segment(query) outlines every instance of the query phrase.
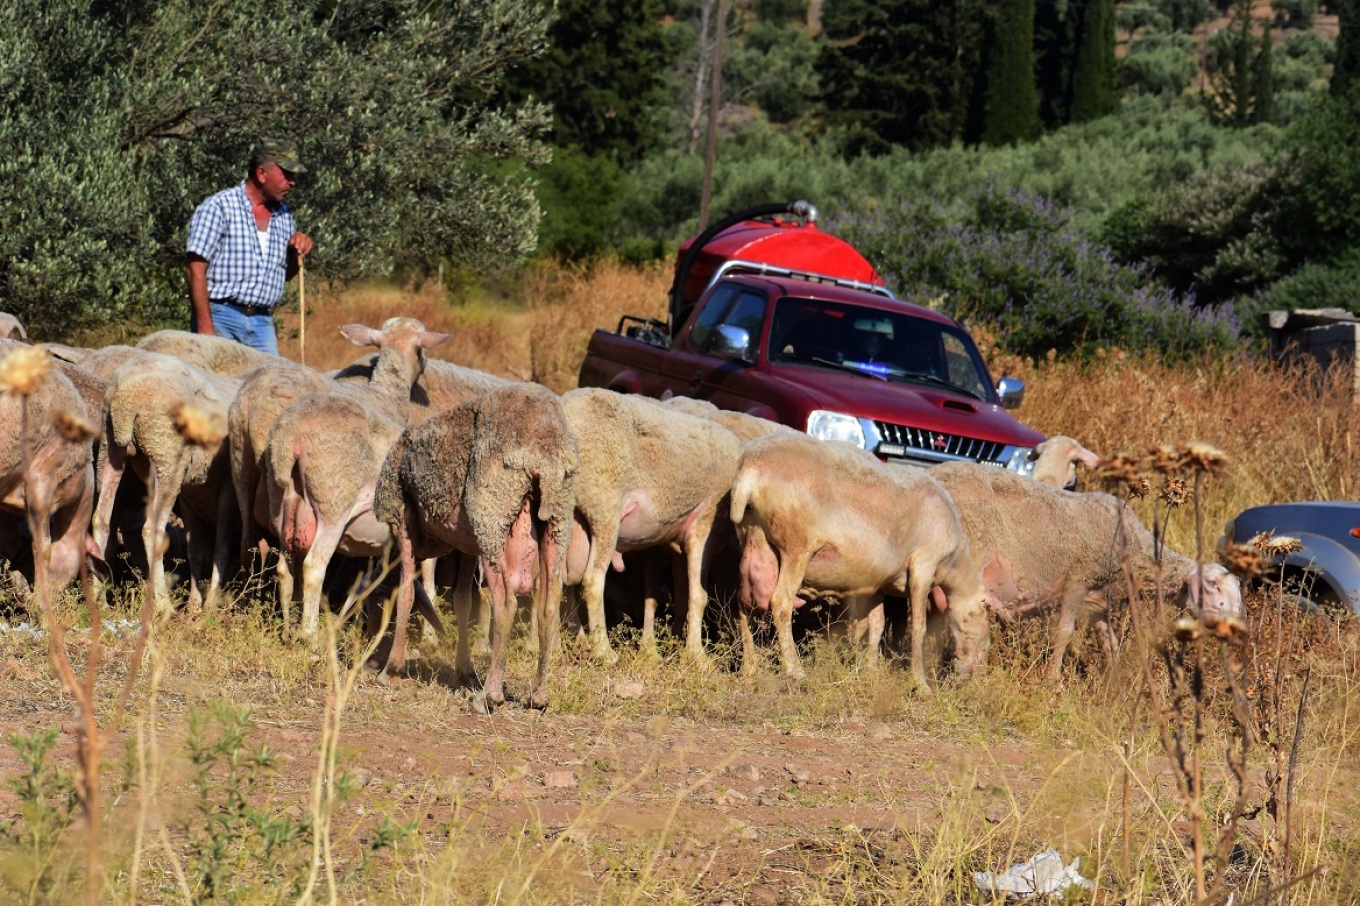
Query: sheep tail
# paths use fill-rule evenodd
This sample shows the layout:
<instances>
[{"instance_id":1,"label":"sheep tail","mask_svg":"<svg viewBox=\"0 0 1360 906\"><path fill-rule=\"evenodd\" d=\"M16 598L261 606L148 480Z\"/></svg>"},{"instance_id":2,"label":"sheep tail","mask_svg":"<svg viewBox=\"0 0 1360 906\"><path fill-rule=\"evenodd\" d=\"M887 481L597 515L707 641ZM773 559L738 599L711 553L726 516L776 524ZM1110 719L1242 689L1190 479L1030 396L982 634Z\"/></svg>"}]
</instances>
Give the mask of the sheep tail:
<instances>
[{"instance_id":1,"label":"sheep tail","mask_svg":"<svg viewBox=\"0 0 1360 906\"><path fill-rule=\"evenodd\" d=\"M739 525L742 521L753 489L753 473L746 471L740 471L733 484L730 495L730 519L733 525Z\"/></svg>"}]
</instances>

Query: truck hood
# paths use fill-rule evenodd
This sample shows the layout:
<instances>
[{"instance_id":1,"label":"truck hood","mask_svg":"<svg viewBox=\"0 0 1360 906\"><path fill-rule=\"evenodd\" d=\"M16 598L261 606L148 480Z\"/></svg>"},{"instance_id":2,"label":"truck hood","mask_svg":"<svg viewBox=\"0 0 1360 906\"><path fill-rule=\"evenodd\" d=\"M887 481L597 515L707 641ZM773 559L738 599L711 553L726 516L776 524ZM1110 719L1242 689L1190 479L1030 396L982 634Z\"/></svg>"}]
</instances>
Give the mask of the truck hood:
<instances>
[{"instance_id":1,"label":"truck hood","mask_svg":"<svg viewBox=\"0 0 1360 906\"><path fill-rule=\"evenodd\" d=\"M799 392L811 402L811 407L835 411L871 420L1018 446L1034 446L1045 440L1045 435L1020 423L999 404L979 400L964 393L912 382L887 381L809 365L781 364L768 366L770 377L793 391Z\"/></svg>"}]
</instances>

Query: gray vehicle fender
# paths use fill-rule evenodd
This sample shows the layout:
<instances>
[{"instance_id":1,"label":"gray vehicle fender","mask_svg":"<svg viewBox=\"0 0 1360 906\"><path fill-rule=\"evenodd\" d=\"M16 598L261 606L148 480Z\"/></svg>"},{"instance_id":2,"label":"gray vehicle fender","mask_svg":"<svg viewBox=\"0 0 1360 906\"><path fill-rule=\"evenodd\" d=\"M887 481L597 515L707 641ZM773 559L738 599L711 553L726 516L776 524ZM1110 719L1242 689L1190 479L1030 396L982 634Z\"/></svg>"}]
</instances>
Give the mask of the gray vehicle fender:
<instances>
[{"instance_id":1,"label":"gray vehicle fender","mask_svg":"<svg viewBox=\"0 0 1360 906\"><path fill-rule=\"evenodd\" d=\"M1304 547L1277 560L1281 565L1301 569L1314 569L1339 599L1350 602L1352 608L1360 609L1360 562L1354 553L1336 542L1323 536L1307 533L1289 533L1289 537L1297 537Z\"/></svg>"}]
</instances>

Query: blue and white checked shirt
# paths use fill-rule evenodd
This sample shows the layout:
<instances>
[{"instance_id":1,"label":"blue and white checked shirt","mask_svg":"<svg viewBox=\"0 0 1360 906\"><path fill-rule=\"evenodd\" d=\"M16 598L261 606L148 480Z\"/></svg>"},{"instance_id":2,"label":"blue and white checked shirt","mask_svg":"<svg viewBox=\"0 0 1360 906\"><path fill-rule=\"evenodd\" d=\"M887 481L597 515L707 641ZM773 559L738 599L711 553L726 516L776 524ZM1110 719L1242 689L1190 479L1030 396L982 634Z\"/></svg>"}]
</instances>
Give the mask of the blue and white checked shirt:
<instances>
[{"instance_id":1,"label":"blue and white checked shirt","mask_svg":"<svg viewBox=\"0 0 1360 906\"><path fill-rule=\"evenodd\" d=\"M208 294L211 301L231 300L241 305L275 307L282 297L286 281L287 245L295 230L293 216L286 204L281 204L271 212L267 254L262 254L251 202L246 194L244 182L210 196L194 212L189 227L187 251L209 261L207 273Z\"/></svg>"}]
</instances>

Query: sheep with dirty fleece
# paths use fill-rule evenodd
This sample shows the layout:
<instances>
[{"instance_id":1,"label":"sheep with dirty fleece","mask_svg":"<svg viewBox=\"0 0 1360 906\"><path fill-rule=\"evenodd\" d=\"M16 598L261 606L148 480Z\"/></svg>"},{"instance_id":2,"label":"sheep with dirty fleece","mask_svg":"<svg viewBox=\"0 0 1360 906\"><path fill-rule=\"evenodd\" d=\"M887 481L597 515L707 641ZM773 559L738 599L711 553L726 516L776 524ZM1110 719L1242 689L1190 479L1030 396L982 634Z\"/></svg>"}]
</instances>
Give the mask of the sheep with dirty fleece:
<instances>
[{"instance_id":1,"label":"sheep with dirty fleece","mask_svg":"<svg viewBox=\"0 0 1360 906\"><path fill-rule=\"evenodd\" d=\"M882 634L882 596L890 591L909 598L911 610L911 673L920 690L929 691L923 659L927 609L945 603L958 671L968 675L983 665L990 642L985 595L967 538L948 493L924 471L886 465L858 447L796 434L768 436L747 446L732 486L730 516L742 544L739 622L743 637L743 668L752 669L756 659L746 610L771 611L777 629L781 661L786 675L803 677L792 632L792 611L809 598L845 600L857 617L869 619L869 656L874 658Z\"/></svg>"},{"instance_id":2,"label":"sheep with dirty fleece","mask_svg":"<svg viewBox=\"0 0 1360 906\"><path fill-rule=\"evenodd\" d=\"M231 377L239 377L256 368L280 363L279 357L246 346L226 338L177 330L161 330L148 335L138 342L137 348L176 357L204 371Z\"/></svg>"},{"instance_id":3,"label":"sheep with dirty fleece","mask_svg":"<svg viewBox=\"0 0 1360 906\"><path fill-rule=\"evenodd\" d=\"M504 702L503 663L518 596L532 593L539 661L529 704L545 708L550 657L557 631L564 562L572 530L573 490L579 463L577 440L567 422L561 399L541 385L509 382L406 429L384 462L374 497L374 514L392 527L401 562L401 580L393 643L385 672L395 674L404 665L406 625L414 592L416 559L442 556L457 551L479 560L493 603L491 661L484 688L473 703L483 712ZM461 680L476 683L468 645L472 584L462 581L455 599L459 629L456 668Z\"/></svg>"},{"instance_id":4,"label":"sheep with dirty fleece","mask_svg":"<svg viewBox=\"0 0 1360 906\"><path fill-rule=\"evenodd\" d=\"M392 317L379 329L351 323L340 331L355 344L380 349L370 382L342 386L335 382L325 390L302 397L282 411L269 433L264 461L264 482L268 497L268 526L281 543L278 562L279 594L286 621L298 564L302 566L302 634L312 636L318 630L322 587L327 568L335 552L362 557L379 557L391 538L387 524L376 519L372 511L374 487L385 457L407 424L411 390L425 366L425 352L449 340L452 335L427 331L419 320Z\"/></svg>"},{"instance_id":5,"label":"sheep with dirty fleece","mask_svg":"<svg viewBox=\"0 0 1360 906\"><path fill-rule=\"evenodd\" d=\"M1064 435L1055 435L1040 443L1034 450L1034 467L1030 477L1036 481L1054 488L1071 489L1076 487L1077 474L1076 467L1081 464L1093 470L1100 461L1100 457L1072 438Z\"/></svg>"},{"instance_id":6,"label":"sheep with dirty fleece","mask_svg":"<svg viewBox=\"0 0 1360 906\"><path fill-rule=\"evenodd\" d=\"M44 595L74 579L88 550L88 532L94 497L94 480L90 439L93 432L86 403L78 389L46 352L17 342L0 341L0 423L11 427L0 435L0 508L8 519L28 517L32 531L33 580Z\"/></svg>"},{"instance_id":7,"label":"sheep with dirty fleece","mask_svg":"<svg viewBox=\"0 0 1360 906\"><path fill-rule=\"evenodd\" d=\"M604 580L611 564L621 567L621 553L669 544L677 545L685 555L687 587L686 650L699 661L705 660L702 631L707 595L702 582L712 529L721 502L726 498L742 447L733 432L711 421L666 408L652 400L594 388L583 388L566 393L561 399L580 448L580 471L576 482L575 523L568 559L567 584L579 585L585 600L593 656L609 663L617 659L607 638L604 614ZM654 640L644 637L643 645L654 645Z\"/></svg>"},{"instance_id":8,"label":"sheep with dirty fleece","mask_svg":"<svg viewBox=\"0 0 1360 906\"><path fill-rule=\"evenodd\" d=\"M1105 612L1107 595L1121 593L1125 586L1123 566L1126 560L1143 575L1155 570L1155 539L1126 503L1107 493L1074 493L1050 487L1001 469L969 463L949 463L929 468L928 472L946 488L953 499L974 552L980 579L997 602L1002 619L1013 617L1011 606L1031 610L1053 605L1059 609L1048 676L1054 681L1060 680L1063 655L1083 611ZM1208 622L1242 616L1240 581L1218 563L1201 564L1162 545L1162 573L1182 586L1182 602Z\"/></svg>"},{"instance_id":9,"label":"sheep with dirty fleece","mask_svg":"<svg viewBox=\"0 0 1360 906\"><path fill-rule=\"evenodd\" d=\"M197 583L205 556L212 558L208 597L219 592L229 565L230 533L234 510L225 437L227 409L242 383L237 379L207 372L174 356L147 352L130 358L112 374L105 396L99 456L99 493L93 525L95 543L101 552L107 549L116 494L128 466L146 483L148 497L146 518L142 531L150 584L158 609L172 609L161 550L172 510L182 516L189 534L190 581L189 600L192 607L200 605L203 598Z\"/></svg>"}]
</instances>

